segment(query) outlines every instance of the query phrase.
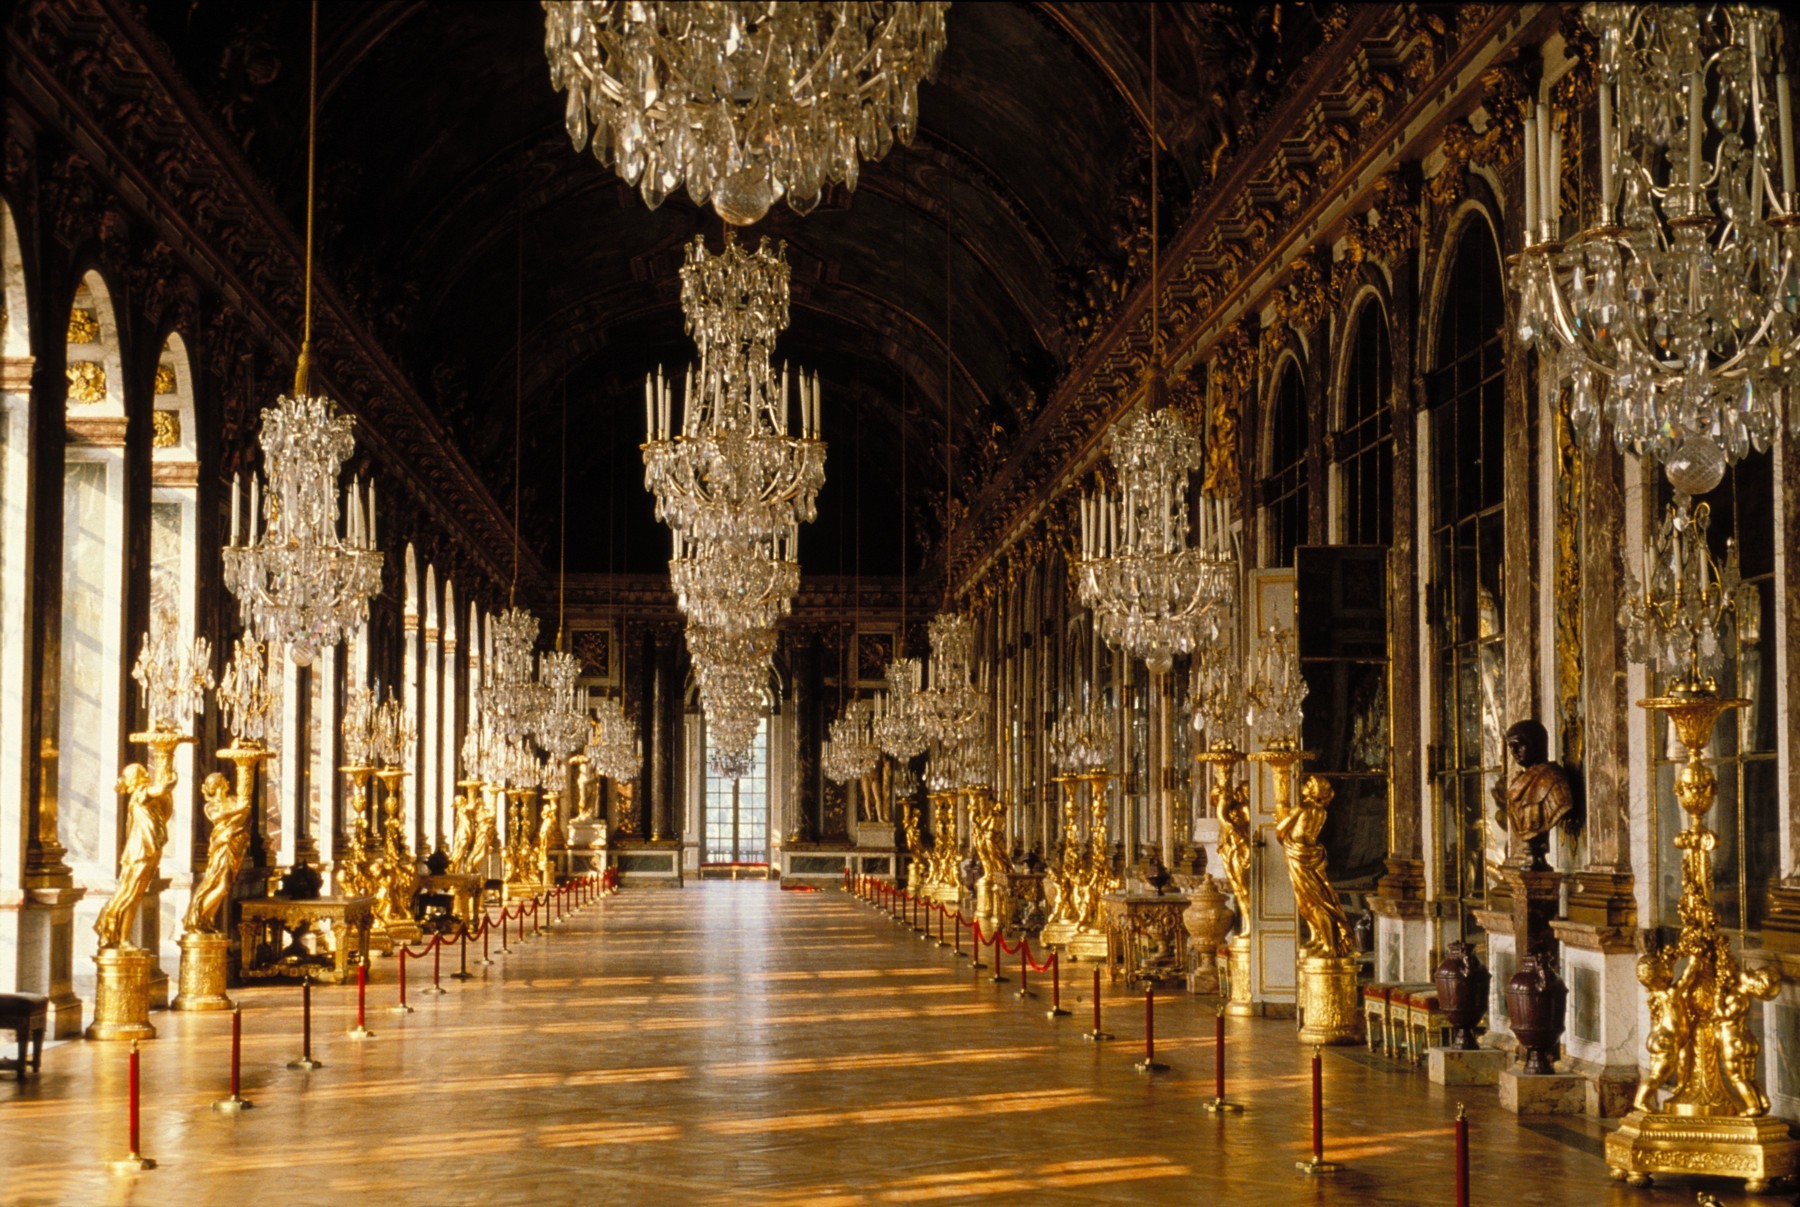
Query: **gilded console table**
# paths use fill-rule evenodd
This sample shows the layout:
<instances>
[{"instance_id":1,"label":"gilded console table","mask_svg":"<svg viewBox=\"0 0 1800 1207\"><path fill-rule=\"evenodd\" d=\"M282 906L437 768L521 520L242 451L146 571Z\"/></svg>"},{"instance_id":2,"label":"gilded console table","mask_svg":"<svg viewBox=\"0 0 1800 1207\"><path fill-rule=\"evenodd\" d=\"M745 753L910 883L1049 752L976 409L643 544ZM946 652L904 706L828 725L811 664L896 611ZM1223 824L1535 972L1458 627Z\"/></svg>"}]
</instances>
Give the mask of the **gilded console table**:
<instances>
[{"instance_id":1,"label":"gilded console table","mask_svg":"<svg viewBox=\"0 0 1800 1207\"><path fill-rule=\"evenodd\" d=\"M483 900L484 882L480 876L473 874L446 873L439 875L422 875L419 880L419 894L430 894L448 895L451 899L451 914L464 925L472 926Z\"/></svg>"},{"instance_id":2,"label":"gilded console table","mask_svg":"<svg viewBox=\"0 0 1800 1207\"><path fill-rule=\"evenodd\" d=\"M309 973L314 980L335 985L349 979L357 962L368 959L374 897L345 898L323 897L307 900L265 898L240 901L240 977L247 978L293 977ZM306 942L315 936L325 949ZM330 930L316 929L328 923Z\"/></svg>"},{"instance_id":3,"label":"gilded console table","mask_svg":"<svg viewBox=\"0 0 1800 1207\"><path fill-rule=\"evenodd\" d=\"M1106 934L1108 975L1115 981L1123 970L1128 983L1185 980L1187 934L1182 915L1190 902L1184 894L1169 895L1109 893L1102 897L1102 924Z\"/></svg>"}]
</instances>

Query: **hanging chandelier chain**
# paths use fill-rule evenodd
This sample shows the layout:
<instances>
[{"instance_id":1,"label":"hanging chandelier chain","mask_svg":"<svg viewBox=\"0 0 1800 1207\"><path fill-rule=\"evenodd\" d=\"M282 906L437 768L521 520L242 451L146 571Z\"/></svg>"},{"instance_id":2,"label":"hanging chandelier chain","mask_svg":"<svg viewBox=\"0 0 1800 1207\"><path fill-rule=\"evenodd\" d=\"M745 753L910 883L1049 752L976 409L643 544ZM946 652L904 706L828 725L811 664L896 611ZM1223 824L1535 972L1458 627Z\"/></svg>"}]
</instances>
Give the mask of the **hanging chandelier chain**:
<instances>
[{"instance_id":1,"label":"hanging chandelier chain","mask_svg":"<svg viewBox=\"0 0 1800 1207\"><path fill-rule=\"evenodd\" d=\"M310 7L310 36L308 96L307 173L305 220L305 246L303 300L303 337L297 362L294 393L298 396L310 393L314 241L318 47L318 1L312 0Z\"/></svg>"}]
</instances>

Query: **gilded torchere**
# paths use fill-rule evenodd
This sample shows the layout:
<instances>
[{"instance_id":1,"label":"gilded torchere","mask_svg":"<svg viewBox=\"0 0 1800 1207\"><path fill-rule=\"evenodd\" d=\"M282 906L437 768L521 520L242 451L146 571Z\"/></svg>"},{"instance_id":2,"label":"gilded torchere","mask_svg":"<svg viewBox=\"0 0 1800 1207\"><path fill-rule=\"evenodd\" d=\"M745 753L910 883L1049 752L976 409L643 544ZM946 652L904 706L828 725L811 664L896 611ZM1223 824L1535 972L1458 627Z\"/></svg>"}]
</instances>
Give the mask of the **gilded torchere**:
<instances>
[{"instance_id":1,"label":"gilded torchere","mask_svg":"<svg viewBox=\"0 0 1800 1207\"><path fill-rule=\"evenodd\" d=\"M451 844L447 853L447 870L453 873L460 872L469 852L474 836L476 809L474 791L476 784L469 781L462 781L457 785L464 790L453 797L453 828Z\"/></svg>"},{"instance_id":2,"label":"gilded torchere","mask_svg":"<svg viewBox=\"0 0 1800 1207\"><path fill-rule=\"evenodd\" d=\"M480 780L466 780L459 783L473 803L474 814L472 819L469 845L461 861L451 867L452 872L473 875L485 880L491 855L500 845L495 798L500 791Z\"/></svg>"},{"instance_id":3,"label":"gilded torchere","mask_svg":"<svg viewBox=\"0 0 1800 1207\"><path fill-rule=\"evenodd\" d=\"M346 824L345 845L335 861L335 872L338 894L346 898L373 896L373 884L370 836L370 784L375 771L374 766L345 766L339 770L351 779L351 792Z\"/></svg>"},{"instance_id":4,"label":"gilded torchere","mask_svg":"<svg viewBox=\"0 0 1800 1207\"><path fill-rule=\"evenodd\" d=\"M1008 919L1002 886L1008 866L1002 847L1001 824L1006 807L987 787L973 787L966 792L972 850L981 864L982 874L976 889L975 913L988 933L999 933Z\"/></svg>"},{"instance_id":5,"label":"gilded torchere","mask_svg":"<svg viewBox=\"0 0 1800 1207\"><path fill-rule=\"evenodd\" d=\"M413 915L412 906L418 883L418 870L407 843L404 810L403 782L409 773L396 766L385 766L376 771L375 776L382 786L384 795L380 856L373 869L376 925L393 943L402 944L417 940L422 932Z\"/></svg>"},{"instance_id":6,"label":"gilded torchere","mask_svg":"<svg viewBox=\"0 0 1800 1207\"><path fill-rule=\"evenodd\" d=\"M1349 925L1327 873L1327 853L1319 840L1333 794L1330 784L1316 775L1305 778L1298 803L1293 802L1291 771L1284 784L1277 778L1275 832L1283 847L1298 914L1308 933L1300 949L1300 1041L1307 1044L1355 1043L1361 1037L1355 949Z\"/></svg>"},{"instance_id":7,"label":"gilded torchere","mask_svg":"<svg viewBox=\"0 0 1800 1207\"><path fill-rule=\"evenodd\" d=\"M1119 891L1123 881L1114 871L1109 843L1108 816L1109 812L1108 787L1112 776L1104 770L1092 770L1077 777L1088 787L1089 813L1085 863L1073 887L1073 907L1076 917L1076 931L1067 941L1066 949L1072 958L1098 961L1106 958L1107 940L1101 917L1102 899L1107 893Z\"/></svg>"},{"instance_id":8,"label":"gilded torchere","mask_svg":"<svg viewBox=\"0 0 1800 1207\"><path fill-rule=\"evenodd\" d=\"M1253 912L1250 893L1251 839L1248 784L1236 779L1233 771L1244 755L1227 745L1200 751L1195 760L1211 769L1212 786L1208 798L1218 822L1218 853L1225 877L1236 904L1238 927L1228 944L1228 1013L1242 1016L1252 1014L1250 929Z\"/></svg>"},{"instance_id":9,"label":"gilded torchere","mask_svg":"<svg viewBox=\"0 0 1800 1207\"><path fill-rule=\"evenodd\" d=\"M205 869L194 889L184 920L177 994L171 1009L187 1011L225 1010L233 1007L226 991L229 940L222 931L225 910L249 844L249 819L254 806L255 758L240 764L239 786L235 794L225 776L215 772L207 776L201 787L205 815L211 828Z\"/></svg>"},{"instance_id":10,"label":"gilded torchere","mask_svg":"<svg viewBox=\"0 0 1800 1207\"><path fill-rule=\"evenodd\" d=\"M118 884L93 926L99 940L95 1018L85 1032L89 1040L149 1039L157 1034L148 1020L150 978L155 959L154 952L137 947L130 938L142 900L157 876L174 808L173 790L178 778L172 765L175 749L192 740L191 736L164 730L131 734L131 742L145 744L150 749L150 766L132 762L123 769L115 789L126 798L126 837L120 857Z\"/></svg>"},{"instance_id":11,"label":"gilded torchere","mask_svg":"<svg viewBox=\"0 0 1800 1207\"><path fill-rule=\"evenodd\" d=\"M929 855L930 868L926 882L926 892L929 897L950 908L955 908L960 900L960 887L957 881L956 861L955 791L940 790L927 794L932 810L933 837Z\"/></svg>"},{"instance_id":12,"label":"gilded torchere","mask_svg":"<svg viewBox=\"0 0 1800 1207\"><path fill-rule=\"evenodd\" d=\"M1675 778L1675 797L1689 820L1673 841L1682 854L1681 931L1675 943L1640 959L1638 974L1648 994L1651 1025L1647 1043L1651 1067L1639 1086L1634 1109L1606 1140L1605 1153L1611 1176L1644 1187L1659 1173L1700 1174L1744 1179L1748 1192L1766 1191L1775 1180L1800 1175L1800 1146L1786 1121L1768 1116L1769 1102L1755 1076L1759 1046L1748 1021L1753 1001L1771 999L1779 988L1775 974L1739 965L1713 905L1713 854L1718 838L1704 821L1715 800L1716 780L1704 761L1718 717L1750 701L1722 698L1715 691L1681 691L1640 702L1640 707L1664 714L1688 756Z\"/></svg>"},{"instance_id":13,"label":"gilded torchere","mask_svg":"<svg viewBox=\"0 0 1800 1207\"><path fill-rule=\"evenodd\" d=\"M1066 773L1052 776L1052 782L1059 787L1062 797L1062 829L1061 842L1055 858L1047 865L1045 873L1053 899L1041 935L1042 941L1049 945L1065 945L1075 931L1074 887L1085 864L1085 848L1082 842L1079 806L1072 787L1077 777Z\"/></svg>"},{"instance_id":14,"label":"gilded torchere","mask_svg":"<svg viewBox=\"0 0 1800 1207\"><path fill-rule=\"evenodd\" d=\"M929 873L928 853L921 839L918 807L909 800L902 804L901 815L902 830L909 857L906 879L907 890L917 894L923 890Z\"/></svg>"}]
</instances>

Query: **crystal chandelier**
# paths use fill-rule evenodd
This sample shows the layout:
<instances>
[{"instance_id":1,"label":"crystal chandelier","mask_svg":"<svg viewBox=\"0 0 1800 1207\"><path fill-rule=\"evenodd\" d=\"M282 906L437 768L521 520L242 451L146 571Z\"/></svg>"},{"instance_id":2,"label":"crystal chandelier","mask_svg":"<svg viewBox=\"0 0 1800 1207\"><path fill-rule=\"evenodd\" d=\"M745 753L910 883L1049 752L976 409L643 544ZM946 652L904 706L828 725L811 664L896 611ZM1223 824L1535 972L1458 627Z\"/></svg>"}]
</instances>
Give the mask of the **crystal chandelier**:
<instances>
[{"instance_id":1,"label":"crystal chandelier","mask_svg":"<svg viewBox=\"0 0 1800 1207\"><path fill-rule=\"evenodd\" d=\"M1052 764L1068 775L1081 775L1104 771L1110 761L1114 748L1117 720L1114 710L1101 707L1085 708L1072 704L1053 722L1048 738L1048 754Z\"/></svg>"},{"instance_id":2,"label":"crystal chandelier","mask_svg":"<svg viewBox=\"0 0 1800 1207\"><path fill-rule=\"evenodd\" d=\"M146 731L157 733L185 733L203 703L205 691L214 688L210 643L203 637L195 637L190 644L182 641L179 615L171 601L161 594L153 605L151 621L131 674L140 687L141 699L147 720Z\"/></svg>"},{"instance_id":3,"label":"crystal chandelier","mask_svg":"<svg viewBox=\"0 0 1800 1207\"><path fill-rule=\"evenodd\" d=\"M1625 587L1617 618L1626 638L1626 652L1631 661L1649 665L1668 682L1671 695L1714 694L1717 690L1716 676L1724 663L1731 616L1754 616L1756 609L1739 595L1752 589L1741 585L1736 542L1728 539L1723 566L1713 558L1707 541L1710 507L1678 494L1646 556L1649 580L1642 585L1628 566L1624 569Z\"/></svg>"},{"instance_id":4,"label":"crystal chandelier","mask_svg":"<svg viewBox=\"0 0 1800 1207\"><path fill-rule=\"evenodd\" d=\"M1191 727L1208 749L1216 751L1235 750L1241 747L1246 705L1242 672L1227 641L1214 641L1199 647L1195 655L1190 678L1189 702L1191 710Z\"/></svg>"},{"instance_id":5,"label":"crystal chandelier","mask_svg":"<svg viewBox=\"0 0 1800 1207\"><path fill-rule=\"evenodd\" d=\"M584 749L590 730L586 689L577 686L582 664L574 654L559 650L542 656L539 661L539 676L545 705L532 730L540 747L555 759L566 760Z\"/></svg>"},{"instance_id":6,"label":"crystal chandelier","mask_svg":"<svg viewBox=\"0 0 1800 1207\"><path fill-rule=\"evenodd\" d=\"M392 690L373 711L369 730L371 751L376 765L393 768L405 768L412 760L416 734L413 717L401 699L392 694Z\"/></svg>"},{"instance_id":7,"label":"crystal chandelier","mask_svg":"<svg viewBox=\"0 0 1800 1207\"><path fill-rule=\"evenodd\" d=\"M636 727L626 715L621 701L615 697L601 698L596 707L591 734L586 750L589 763L597 773L618 783L628 783L635 779L642 764L642 748Z\"/></svg>"},{"instance_id":8,"label":"crystal chandelier","mask_svg":"<svg viewBox=\"0 0 1800 1207\"><path fill-rule=\"evenodd\" d=\"M534 648L540 625L535 617L522 609L512 607L490 620L489 636L488 673L481 686L480 706L483 717L491 724L499 737L509 742L522 739L532 732L541 721L545 705L544 687L534 676Z\"/></svg>"},{"instance_id":9,"label":"crystal chandelier","mask_svg":"<svg viewBox=\"0 0 1800 1207\"><path fill-rule=\"evenodd\" d=\"M818 438L819 388L817 377L801 373L791 389L787 368L777 373L769 359L775 339L789 322L789 273L782 246L764 241L753 255L728 238L722 254L709 257L701 237L691 243L682 275L682 301L687 331L697 344L700 360L686 375L679 432L673 428L675 402L668 378L656 373L646 381L646 486L656 498L656 517L689 542L784 542L791 553L798 524L813 521L817 494L824 481L825 443ZM789 435L790 398L798 416L799 435Z\"/></svg>"},{"instance_id":10,"label":"crystal chandelier","mask_svg":"<svg viewBox=\"0 0 1800 1207\"><path fill-rule=\"evenodd\" d=\"M757 542L724 540L692 543L674 535L675 555L670 562L671 583L680 609L690 621L726 635L773 627L779 619L790 614L799 587L800 569L793 553L793 540L784 539L765 545Z\"/></svg>"},{"instance_id":11,"label":"crystal chandelier","mask_svg":"<svg viewBox=\"0 0 1800 1207\"><path fill-rule=\"evenodd\" d=\"M1225 610L1236 591L1237 561L1229 499L1207 497L1198 506L1198 541L1192 545L1187 489L1190 477L1202 464L1202 443L1176 411L1168 407L1141 413L1111 440L1111 456L1120 486L1115 494L1101 492L1084 499L1081 506L1081 556L1076 565L1079 600L1094 611L1102 640L1147 663L1152 674L1168 674L1175 656L1217 638Z\"/></svg>"},{"instance_id":12,"label":"crystal chandelier","mask_svg":"<svg viewBox=\"0 0 1800 1207\"><path fill-rule=\"evenodd\" d=\"M917 84L930 76L944 46L947 3L656 2L652 0L546 0L546 49L553 89L566 90L565 124L577 152L590 145L596 158L638 189L651 209L684 184L696 206L710 201L723 219L739 225L755 222L782 196L801 215L816 207L827 179L855 189L861 159L881 160L895 139L909 145L917 122Z\"/></svg>"},{"instance_id":13,"label":"crystal chandelier","mask_svg":"<svg viewBox=\"0 0 1800 1207\"><path fill-rule=\"evenodd\" d=\"M376 754L375 728L378 699L375 691L367 686L347 692L340 728L343 755L347 768L368 768L375 766Z\"/></svg>"},{"instance_id":14,"label":"crystal chandelier","mask_svg":"<svg viewBox=\"0 0 1800 1207\"><path fill-rule=\"evenodd\" d=\"M1145 662L1153 676L1167 675L1176 656L1218 636L1221 611L1236 591L1237 557L1228 499L1207 498L1198 509L1196 532L1190 524L1188 480L1202 466L1202 442L1167 399L1160 317L1159 141L1156 124L1156 5L1151 6L1150 106L1151 360L1143 381L1144 404L1133 420L1111 436L1111 457L1118 483L1117 494L1098 493L1081 501L1081 554L1075 568L1080 601L1093 610L1102 640Z\"/></svg>"},{"instance_id":15,"label":"crystal chandelier","mask_svg":"<svg viewBox=\"0 0 1800 1207\"><path fill-rule=\"evenodd\" d=\"M731 637L690 623L687 638L702 708L708 728L711 755L709 763L715 773L726 778L742 778L754 765L754 741L757 729L768 708L768 684L772 669L775 640L773 630L758 630Z\"/></svg>"},{"instance_id":16,"label":"crystal chandelier","mask_svg":"<svg viewBox=\"0 0 1800 1207\"><path fill-rule=\"evenodd\" d=\"M1604 417L1612 425L1615 444L1663 462L1669 481L1684 495L1705 494L1749 449L1766 450L1787 405L1795 432L1800 434L1800 396L1793 362L1800 349L1800 225L1795 225L1795 168L1788 79L1777 63L1780 9L1745 6L1635 5L1585 4L1582 18L1599 40L1598 123L1599 205L1594 226L1564 241L1561 235L1562 136L1542 109L1525 119L1526 208L1518 334L1523 343L1537 342L1545 379L1568 386L1570 421L1592 448Z\"/></svg>"},{"instance_id":17,"label":"crystal chandelier","mask_svg":"<svg viewBox=\"0 0 1800 1207\"><path fill-rule=\"evenodd\" d=\"M873 713L870 703L860 699L849 702L829 727L829 735L823 745L820 764L826 777L837 783L847 783L860 779L874 770L883 755L873 736Z\"/></svg>"},{"instance_id":18,"label":"crystal chandelier","mask_svg":"<svg viewBox=\"0 0 1800 1207\"><path fill-rule=\"evenodd\" d=\"M1270 625L1250 667L1245 692L1247 722L1264 733L1266 747L1276 750L1297 750L1302 718L1302 703L1309 689L1302 675L1293 627Z\"/></svg>"},{"instance_id":19,"label":"crystal chandelier","mask_svg":"<svg viewBox=\"0 0 1800 1207\"><path fill-rule=\"evenodd\" d=\"M940 612L928 625L930 648L928 687L913 696L923 728L928 738L946 748L953 748L967 739L984 711L984 695L974 682L976 638L973 623L966 615Z\"/></svg>"},{"instance_id":20,"label":"crystal chandelier","mask_svg":"<svg viewBox=\"0 0 1800 1207\"><path fill-rule=\"evenodd\" d=\"M314 202L312 184L315 153L317 13L313 15L313 70L309 78L308 177L303 337L293 392L263 412L260 437L268 488L251 475L247 527L240 545L240 483L233 477L230 544L222 550L224 584L237 597L245 627L300 665L310 665L321 648L347 639L367 620L369 598L380 590L383 559L376 547L374 488L354 481L343 489L342 515L339 504L339 469L354 450L352 422L331 399L310 392Z\"/></svg>"},{"instance_id":21,"label":"crystal chandelier","mask_svg":"<svg viewBox=\"0 0 1800 1207\"><path fill-rule=\"evenodd\" d=\"M272 746L278 729L281 696L279 660L269 658L269 646L245 634L236 643L233 656L220 677L215 695L227 731L239 745Z\"/></svg>"},{"instance_id":22,"label":"crystal chandelier","mask_svg":"<svg viewBox=\"0 0 1800 1207\"><path fill-rule=\"evenodd\" d=\"M929 743L919 700L922 689L923 667L917 658L899 658L890 661L885 671L886 693L875 698L871 727L873 738L883 753L903 763L921 754Z\"/></svg>"}]
</instances>

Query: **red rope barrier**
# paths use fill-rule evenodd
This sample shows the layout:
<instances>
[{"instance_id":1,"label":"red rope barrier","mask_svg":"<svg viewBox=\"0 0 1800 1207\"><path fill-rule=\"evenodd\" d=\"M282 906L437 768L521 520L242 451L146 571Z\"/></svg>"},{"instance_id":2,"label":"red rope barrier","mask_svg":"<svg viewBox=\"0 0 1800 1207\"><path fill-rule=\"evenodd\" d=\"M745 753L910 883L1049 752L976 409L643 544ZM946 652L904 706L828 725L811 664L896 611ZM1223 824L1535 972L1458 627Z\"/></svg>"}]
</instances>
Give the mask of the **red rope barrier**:
<instances>
[{"instance_id":1,"label":"red rope barrier","mask_svg":"<svg viewBox=\"0 0 1800 1207\"><path fill-rule=\"evenodd\" d=\"M1211 1100L1203 1104L1203 1108L1212 1114L1218 1115L1242 1113L1244 1108L1239 1104L1227 1101L1225 1097L1226 1075L1226 1050L1225 1009L1222 1004L1215 1014L1215 1095Z\"/></svg>"},{"instance_id":2,"label":"red rope barrier","mask_svg":"<svg viewBox=\"0 0 1800 1207\"><path fill-rule=\"evenodd\" d=\"M991 983L1003 983L1011 980L1003 972L1004 955L1008 954L1003 935L1003 931L997 930L993 938L992 944L994 948L993 973L989 979Z\"/></svg>"},{"instance_id":3,"label":"red rope barrier","mask_svg":"<svg viewBox=\"0 0 1800 1207\"><path fill-rule=\"evenodd\" d=\"M982 961L982 949L987 943L982 934L979 919L974 919L969 923L972 935L971 961L971 968L977 973L988 966ZM960 912L957 919L961 921Z\"/></svg>"},{"instance_id":4,"label":"red rope barrier","mask_svg":"<svg viewBox=\"0 0 1800 1207\"><path fill-rule=\"evenodd\" d=\"M311 1051L311 980L308 974L303 976L302 989L302 1055L296 1060L288 1062L287 1068L297 1070L312 1070L324 1067L321 1063L314 1060Z\"/></svg>"},{"instance_id":5,"label":"red rope barrier","mask_svg":"<svg viewBox=\"0 0 1800 1207\"><path fill-rule=\"evenodd\" d=\"M1169 1066L1155 1060L1154 985L1145 986L1145 1050L1144 1059L1135 1066L1138 1071L1149 1075L1167 1070Z\"/></svg>"},{"instance_id":6,"label":"red rope barrier","mask_svg":"<svg viewBox=\"0 0 1800 1207\"><path fill-rule=\"evenodd\" d=\"M1063 1009L1060 1005L1060 954L1052 951L1048 961L1052 975L1052 1006L1046 1015L1052 1019L1070 1016L1070 1011Z\"/></svg>"},{"instance_id":7,"label":"red rope barrier","mask_svg":"<svg viewBox=\"0 0 1800 1207\"><path fill-rule=\"evenodd\" d=\"M1458 1103L1455 1124L1456 1176L1456 1207L1469 1207L1469 1127L1465 1108L1462 1103Z\"/></svg>"},{"instance_id":8,"label":"red rope barrier","mask_svg":"<svg viewBox=\"0 0 1800 1207\"><path fill-rule=\"evenodd\" d=\"M1312 1094L1311 1129L1312 1155L1309 1160L1296 1162L1296 1167L1300 1172L1312 1176L1336 1172L1340 1166L1324 1159L1323 1149L1322 1102L1322 1049L1315 1044L1313 1051L1311 1072Z\"/></svg>"},{"instance_id":9,"label":"red rope barrier","mask_svg":"<svg viewBox=\"0 0 1800 1207\"><path fill-rule=\"evenodd\" d=\"M407 1003L407 989L406 962L410 954L409 950L403 945L398 945L394 948L397 961L397 977L398 997L397 1004L389 1008L391 1013L404 1014L414 1013L414 1009Z\"/></svg>"},{"instance_id":10,"label":"red rope barrier","mask_svg":"<svg viewBox=\"0 0 1800 1207\"><path fill-rule=\"evenodd\" d=\"M1093 971L1093 997L1092 1006L1093 1026L1091 1031L1085 1034L1084 1038L1094 1042L1100 1042L1114 1038L1111 1034L1104 1031L1102 1027L1102 1017L1100 971L1097 965Z\"/></svg>"},{"instance_id":11,"label":"red rope barrier","mask_svg":"<svg viewBox=\"0 0 1800 1207\"><path fill-rule=\"evenodd\" d=\"M241 1097L241 1008L235 1004L232 1008L232 1022L230 1048L230 1095L212 1103L212 1110L223 1113L235 1113L250 1108L253 1104Z\"/></svg>"},{"instance_id":12,"label":"red rope barrier","mask_svg":"<svg viewBox=\"0 0 1800 1207\"><path fill-rule=\"evenodd\" d=\"M126 1157L110 1163L111 1168L117 1172L134 1172L156 1168L156 1161L141 1156L140 1131L140 1055L137 1041L133 1039L128 1058L128 1143L129 1151Z\"/></svg>"}]
</instances>

